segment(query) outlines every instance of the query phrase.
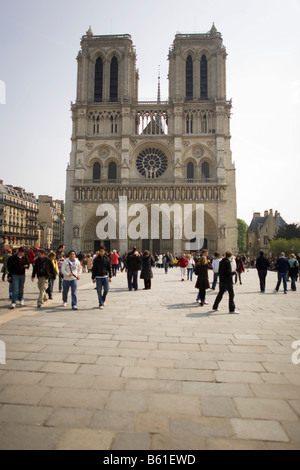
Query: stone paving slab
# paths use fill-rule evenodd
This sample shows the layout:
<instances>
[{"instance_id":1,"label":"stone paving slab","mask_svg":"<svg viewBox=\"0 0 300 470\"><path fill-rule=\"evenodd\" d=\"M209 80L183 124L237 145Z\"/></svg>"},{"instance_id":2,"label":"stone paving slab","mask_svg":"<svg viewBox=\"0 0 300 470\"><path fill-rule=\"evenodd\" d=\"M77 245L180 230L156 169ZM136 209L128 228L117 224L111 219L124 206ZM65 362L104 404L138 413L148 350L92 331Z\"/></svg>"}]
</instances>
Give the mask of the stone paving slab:
<instances>
[{"instance_id":1,"label":"stone paving slab","mask_svg":"<svg viewBox=\"0 0 300 470\"><path fill-rule=\"evenodd\" d=\"M180 450L225 449L300 449L300 365L292 362L293 342L300 339L300 282L297 292L273 294L277 273L268 272L266 294L259 294L256 269L243 274L243 285L235 285L236 303L240 315L228 314L228 298L225 293L218 312L210 310L217 292L207 291L208 306L200 307L196 302L195 280L181 282L179 270L171 269L166 276L162 269L155 268L151 291L144 291L140 280L139 291L127 291L126 273L118 273L112 282L104 310L99 310L96 292L88 274L83 274L78 291L78 311L61 307L61 295L55 286L54 298L37 310L37 287L28 276L25 286L25 305L9 311L8 284L0 281L0 339L6 346L6 364L0 364L0 449Z\"/></svg>"}]
</instances>

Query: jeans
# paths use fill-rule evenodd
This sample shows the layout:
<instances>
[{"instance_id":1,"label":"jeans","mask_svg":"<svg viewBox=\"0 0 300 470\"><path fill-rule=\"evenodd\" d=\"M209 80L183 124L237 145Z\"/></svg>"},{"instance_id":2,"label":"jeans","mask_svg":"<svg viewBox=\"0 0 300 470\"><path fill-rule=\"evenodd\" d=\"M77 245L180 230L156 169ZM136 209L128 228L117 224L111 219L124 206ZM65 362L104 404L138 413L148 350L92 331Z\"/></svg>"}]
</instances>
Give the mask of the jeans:
<instances>
[{"instance_id":1,"label":"jeans","mask_svg":"<svg viewBox=\"0 0 300 470\"><path fill-rule=\"evenodd\" d=\"M258 270L258 274L260 282L260 288L261 292L265 292L265 283L267 272L267 270Z\"/></svg>"},{"instance_id":2,"label":"jeans","mask_svg":"<svg viewBox=\"0 0 300 470\"><path fill-rule=\"evenodd\" d=\"M105 278L96 278L96 285L99 303L99 306L102 306L104 304L107 294L109 290L109 278L107 277L103 277Z\"/></svg>"},{"instance_id":3,"label":"jeans","mask_svg":"<svg viewBox=\"0 0 300 470\"><path fill-rule=\"evenodd\" d=\"M296 284L297 276L293 276L292 278L291 276L291 289L292 291L296 291Z\"/></svg>"},{"instance_id":4,"label":"jeans","mask_svg":"<svg viewBox=\"0 0 300 470\"><path fill-rule=\"evenodd\" d=\"M67 303L68 292L70 287L71 287L72 304L72 308L73 307L77 305L77 279L75 279L70 281L64 280L63 281L63 302L66 303Z\"/></svg>"},{"instance_id":5,"label":"jeans","mask_svg":"<svg viewBox=\"0 0 300 470\"><path fill-rule=\"evenodd\" d=\"M282 273L278 272L278 281L275 290L278 291L281 283L281 281L283 281L284 291L285 292L287 292L287 273Z\"/></svg>"},{"instance_id":6,"label":"jeans","mask_svg":"<svg viewBox=\"0 0 300 470\"><path fill-rule=\"evenodd\" d=\"M113 276L116 276L118 268L119 268L119 265L117 264L112 264L112 272Z\"/></svg>"},{"instance_id":7,"label":"jeans","mask_svg":"<svg viewBox=\"0 0 300 470\"><path fill-rule=\"evenodd\" d=\"M220 302L225 292L228 291L229 295L229 310L230 312L234 312L235 311L234 294L233 285L231 284L221 284L220 282L220 289L218 294L215 300L213 307L213 309L217 309Z\"/></svg>"},{"instance_id":8,"label":"jeans","mask_svg":"<svg viewBox=\"0 0 300 470\"><path fill-rule=\"evenodd\" d=\"M193 272L193 268L187 268L187 280L189 280L189 278L192 282Z\"/></svg>"},{"instance_id":9,"label":"jeans","mask_svg":"<svg viewBox=\"0 0 300 470\"><path fill-rule=\"evenodd\" d=\"M219 273L214 272L213 278L212 289L213 290L215 290L218 278L219 278Z\"/></svg>"},{"instance_id":10,"label":"jeans","mask_svg":"<svg viewBox=\"0 0 300 470\"><path fill-rule=\"evenodd\" d=\"M138 271L128 271L127 275L128 283L128 287L129 291L131 291L133 287L136 291L138 288Z\"/></svg>"},{"instance_id":11,"label":"jeans","mask_svg":"<svg viewBox=\"0 0 300 470\"><path fill-rule=\"evenodd\" d=\"M20 301L24 299L23 295L24 291L25 277L25 273L24 275L12 274L12 303L16 303L18 299Z\"/></svg>"},{"instance_id":12,"label":"jeans","mask_svg":"<svg viewBox=\"0 0 300 470\"><path fill-rule=\"evenodd\" d=\"M47 295L48 293L49 299L53 299L52 298L54 283L54 279L53 278L49 278L48 281L48 287L46 291Z\"/></svg>"},{"instance_id":13,"label":"jeans","mask_svg":"<svg viewBox=\"0 0 300 470\"><path fill-rule=\"evenodd\" d=\"M60 271L59 276L59 290L61 293L62 289L63 277L63 275Z\"/></svg>"}]
</instances>

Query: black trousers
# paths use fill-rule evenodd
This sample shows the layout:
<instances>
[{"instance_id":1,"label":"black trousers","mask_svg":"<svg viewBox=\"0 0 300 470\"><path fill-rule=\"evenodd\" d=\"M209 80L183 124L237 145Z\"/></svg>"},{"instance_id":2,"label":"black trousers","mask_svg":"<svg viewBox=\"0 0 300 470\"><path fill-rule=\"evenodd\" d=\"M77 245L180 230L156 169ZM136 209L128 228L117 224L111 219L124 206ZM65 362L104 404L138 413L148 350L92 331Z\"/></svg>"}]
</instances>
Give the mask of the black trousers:
<instances>
[{"instance_id":1,"label":"black trousers","mask_svg":"<svg viewBox=\"0 0 300 470\"><path fill-rule=\"evenodd\" d=\"M212 308L217 309L219 304L222 299L225 292L228 291L229 297L229 311L234 313L235 309L234 296L233 284L224 284L220 283L219 290L219 292L215 300L214 304Z\"/></svg>"},{"instance_id":2,"label":"black trousers","mask_svg":"<svg viewBox=\"0 0 300 470\"><path fill-rule=\"evenodd\" d=\"M261 292L263 292L265 291L265 287L267 272L267 270L258 270L258 274L260 282L260 286Z\"/></svg>"}]
</instances>

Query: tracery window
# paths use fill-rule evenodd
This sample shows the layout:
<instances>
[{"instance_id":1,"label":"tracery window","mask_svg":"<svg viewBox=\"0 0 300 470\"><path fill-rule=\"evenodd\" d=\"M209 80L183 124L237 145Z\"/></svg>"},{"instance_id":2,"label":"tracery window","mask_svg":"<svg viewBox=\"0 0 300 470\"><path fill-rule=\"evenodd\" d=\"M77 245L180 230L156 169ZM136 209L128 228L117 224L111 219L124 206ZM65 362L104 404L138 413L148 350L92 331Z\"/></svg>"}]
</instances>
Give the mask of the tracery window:
<instances>
[{"instance_id":1,"label":"tracery window","mask_svg":"<svg viewBox=\"0 0 300 470\"><path fill-rule=\"evenodd\" d=\"M193 98L193 61L191 56L190 55L187 57L186 64L186 100L192 100Z\"/></svg>"},{"instance_id":2,"label":"tracery window","mask_svg":"<svg viewBox=\"0 0 300 470\"><path fill-rule=\"evenodd\" d=\"M116 57L114 56L111 61L110 68L110 101L118 101L118 61Z\"/></svg>"},{"instance_id":3,"label":"tracery window","mask_svg":"<svg viewBox=\"0 0 300 470\"><path fill-rule=\"evenodd\" d=\"M147 148L142 150L138 156L136 162L136 166L139 173L146 178L153 179L157 178L164 174L167 168L167 158L163 151L155 148Z\"/></svg>"},{"instance_id":4,"label":"tracery window","mask_svg":"<svg viewBox=\"0 0 300 470\"><path fill-rule=\"evenodd\" d=\"M102 58L98 57L95 64L95 70L94 91L94 101L96 102L100 102L102 101L102 97L103 77L103 65Z\"/></svg>"}]
</instances>

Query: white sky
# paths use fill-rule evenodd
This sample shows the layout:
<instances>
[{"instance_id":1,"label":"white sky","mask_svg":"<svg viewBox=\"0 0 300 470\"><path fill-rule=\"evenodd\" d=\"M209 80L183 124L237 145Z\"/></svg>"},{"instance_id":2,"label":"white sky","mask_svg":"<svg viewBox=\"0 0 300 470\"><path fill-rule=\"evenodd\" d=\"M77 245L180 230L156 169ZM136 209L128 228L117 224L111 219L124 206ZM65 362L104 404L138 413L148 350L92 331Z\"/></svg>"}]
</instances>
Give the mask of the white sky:
<instances>
[{"instance_id":1,"label":"white sky","mask_svg":"<svg viewBox=\"0 0 300 470\"><path fill-rule=\"evenodd\" d=\"M231 142L232 156L236 166L238 217L250 223L254 212L270 209L278 210L287 223L300 223L299 195L300 147L300 0L190 0L186 2L179 0L110 0L0 0L0 133L1 165L0 177L5 183L23 187L36 195L47 194L59 199L65 199L66 169L71 149L71 123L70 102L76 100L77 54L80 48L80 40L91 24L94 34L130 34L137 50L137 65L140 74L139 100L156 100L158 65L161 71L161 99L168 99L168 52L176 33L208 32L214 22L227 49L227 99L232 99Z\"/></svg>"}]
</instances>

